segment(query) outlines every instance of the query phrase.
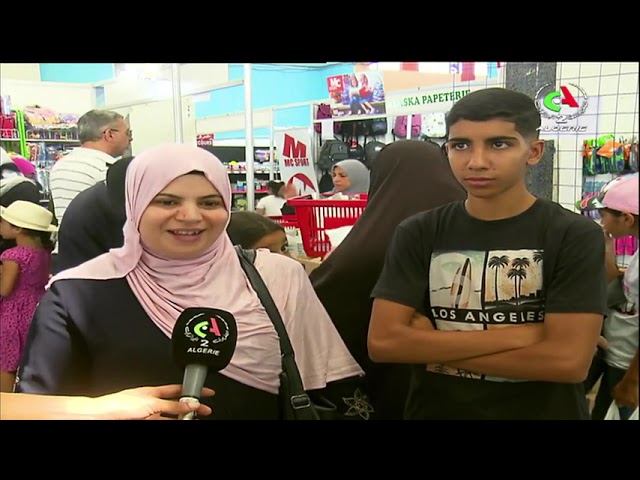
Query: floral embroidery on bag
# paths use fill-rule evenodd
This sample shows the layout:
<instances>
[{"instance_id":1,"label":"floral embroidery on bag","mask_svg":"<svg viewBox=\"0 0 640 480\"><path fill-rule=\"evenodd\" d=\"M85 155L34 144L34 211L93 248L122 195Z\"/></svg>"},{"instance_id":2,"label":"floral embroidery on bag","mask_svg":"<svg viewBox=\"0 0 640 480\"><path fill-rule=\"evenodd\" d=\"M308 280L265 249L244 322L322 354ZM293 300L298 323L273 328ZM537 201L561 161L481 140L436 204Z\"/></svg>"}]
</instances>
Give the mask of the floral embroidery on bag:
<instances>
[{"instance_id":1,"label":"floral embroidery on bag","mask_svg":"<svg viewBox=\"0 0 640 480\"><path fill-rule=\"evenodd\" d=\"M350 398L344 397L343 396L343 400L349 408L345 415L348 416L354 416L358 415L365 420L369 419L371 413L374 413L374 410L372 406L369 402L368 396L362 393L359 388L354 391L354 396Z\"/></svg>"}]
</instances>

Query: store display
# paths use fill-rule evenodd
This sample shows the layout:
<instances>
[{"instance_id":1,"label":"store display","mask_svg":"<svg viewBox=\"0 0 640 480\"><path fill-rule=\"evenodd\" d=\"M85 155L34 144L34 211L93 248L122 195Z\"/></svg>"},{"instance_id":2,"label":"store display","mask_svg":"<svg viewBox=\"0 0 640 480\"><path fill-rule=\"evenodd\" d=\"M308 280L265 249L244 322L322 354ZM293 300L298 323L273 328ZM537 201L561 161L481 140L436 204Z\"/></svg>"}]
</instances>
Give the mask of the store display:
<instances>
[{"instance_id":1,"label":"store display","mask_svg":"<svg viewBox=\"0 0 640 480\"><path fill-rule=\"evenodd\" d=\"M47 204L49 196L49 173L55 162L71 150L79 145L77 127L78 115L72 114L60 114L51 109L36 105L27 106L22 110L10 110L11 103L9 98L3 96L1 101L2 109L0 116L0 141L8 143L8 150L32 162L36 168L36 179L43 186L42 197L42 203Z\"/></svg>"}]
</instances>

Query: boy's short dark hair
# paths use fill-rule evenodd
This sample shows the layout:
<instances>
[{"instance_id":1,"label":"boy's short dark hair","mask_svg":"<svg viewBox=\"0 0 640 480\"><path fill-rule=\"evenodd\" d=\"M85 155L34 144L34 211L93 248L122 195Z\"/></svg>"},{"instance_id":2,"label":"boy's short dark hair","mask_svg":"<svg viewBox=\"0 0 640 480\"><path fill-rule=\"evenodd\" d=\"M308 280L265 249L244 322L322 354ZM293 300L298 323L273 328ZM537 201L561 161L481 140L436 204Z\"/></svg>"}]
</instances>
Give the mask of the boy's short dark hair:
<instances>
[{"instance_id":1,"label":"boy's short dark hair","mask_svg":"<svg viewBox=\"0 0 640 480\"><path fill-rule=\"evenodd\" d=\"M451 126L461 120L478 121L485 121L499 119L515 123L515 130L527 139L538 138L541 121L540 114L533 99L523 93L502 88L487 88L470 93L456 102L446 116L447 138Z\"/></svg>"}]
</instances>

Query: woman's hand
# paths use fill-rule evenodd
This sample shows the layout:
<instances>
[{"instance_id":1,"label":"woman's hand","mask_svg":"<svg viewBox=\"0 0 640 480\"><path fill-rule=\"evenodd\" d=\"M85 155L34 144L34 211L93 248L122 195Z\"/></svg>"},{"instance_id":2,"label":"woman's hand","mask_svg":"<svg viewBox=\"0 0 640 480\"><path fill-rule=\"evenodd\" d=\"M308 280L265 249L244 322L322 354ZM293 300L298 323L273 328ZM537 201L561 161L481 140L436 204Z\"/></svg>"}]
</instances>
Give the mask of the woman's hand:
<instances>
[{"instance_id":1,"label":"woman's hand","mask_svg":"<svg viewBox=\"0 0 640 480\"><path fill-rule=\"evenodd\" d=\"M166 400L181 397L181 385L165 385L165 386L133 388L116 393L88 399L88 413L94 413L97 418L110 420L169 419L161 416L162 414L173 415L181 415L196 411L197 415L204 416L211 414L211 410L208 406L195 402L181 402L174 400ZM201 397L209 397L214 395L214 390L203 388Z\"/></svg>"}]
</instances>

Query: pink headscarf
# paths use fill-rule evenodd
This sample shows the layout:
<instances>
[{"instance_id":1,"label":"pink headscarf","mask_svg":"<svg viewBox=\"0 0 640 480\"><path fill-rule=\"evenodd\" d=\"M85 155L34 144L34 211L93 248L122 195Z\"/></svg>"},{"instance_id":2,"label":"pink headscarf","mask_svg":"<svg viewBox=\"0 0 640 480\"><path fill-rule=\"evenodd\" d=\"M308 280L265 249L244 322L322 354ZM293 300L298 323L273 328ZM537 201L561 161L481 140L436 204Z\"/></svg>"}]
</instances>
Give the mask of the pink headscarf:
<instances>
[{"instance_id":1,"label":"pink headscarf","mask_svg":"<svg viewBox=\"0 0 640 480\"><path fill-rule=\"evenodd\" d=\"M19 156L12 156L12 160L16 165L24 176L32 175L36 173L36 169L34 165L29 161L23 157Z\"/></svg>"},{"instance_id":2,"label":"pink headscarf","mask_svg":"<svg viewBox=\"0 0 640 480\"><path fill-rule=\"evenodd\" d=\"M128 168L126 179L126 210L127 218L124 228L124 245L74 268L62 272L52 278L50 285L57 280L73 278L95 279L126 278L136 297L156 325L170 338L176 319L183 310L189 307L205 307L220 308L233 312L240 327L241 317L247 313L247 300L241 294L247 291L247 284L231 242L225 231L201 257L188 260L180 260L161 258L145 249L138 230L141 217L152 199L173 180L194 170L201 171L221 195L226 209L230 211L231 199L231 189L226 169L214 155L198 147L175 144L166 144L153 147L136 156Z\"/></svg>"}]
</instances>

